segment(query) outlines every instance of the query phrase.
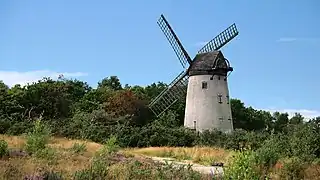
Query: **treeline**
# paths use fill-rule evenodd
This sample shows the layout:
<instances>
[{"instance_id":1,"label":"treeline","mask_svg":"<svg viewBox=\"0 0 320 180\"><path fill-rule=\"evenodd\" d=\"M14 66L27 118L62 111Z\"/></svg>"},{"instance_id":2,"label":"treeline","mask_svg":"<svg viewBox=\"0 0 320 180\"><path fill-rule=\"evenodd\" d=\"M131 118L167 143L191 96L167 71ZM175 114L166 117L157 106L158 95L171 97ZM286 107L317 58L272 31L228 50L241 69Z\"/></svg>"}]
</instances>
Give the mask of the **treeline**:
<instances>
[{"instance_id":1,"label":"treeline","mask_svg":"<svg viewBox=\"0 0 320 180\"><path fill-rule=\"evenodd\" d=\"M28 132L32 126L32 122L40 117L50 126L54 135L75 138L89 139L98 142L102 142L111 135L117 135L122 146L162 146L166 145L177 146L191 146L197 144L209 144L223 146L239 146L238 141L234 145L218 144L225 142L224 140L212 142L212 137L208 137L206 133L200 135L183 127L184 111L185 102L182 100L174 105L163 117L157 118L152 114L147 106L151 99L157 96L167 85L160 82L149 85L145 87L138 86L122 85L119 79L115 76L111 76L100 81L96 89L94 89L85 82L77 80L63 79L53 80L49 78L44 78L36 83L30 84L25 86L17 85L10 88L0 81L0 133L5 134L19 135ZM282 133L287 133L293 125L315 124L319 124L320 118L304 121L304 117L299 114L289 118L287 113L281 113L277 112L273 114L269 112L246 107L243 102L237 99L231 99L231 103L234 127L237 131L233 135L239 134L249 131L260 132L261 134ZM218 132L214 131L215 135L224 138L229 138ZM261 141L265 139L265 135L261 135ZM238 136L244 138L245 136L240 135ZM232 144L232 140L227 142Z\"/></svg>"}]
</instances>

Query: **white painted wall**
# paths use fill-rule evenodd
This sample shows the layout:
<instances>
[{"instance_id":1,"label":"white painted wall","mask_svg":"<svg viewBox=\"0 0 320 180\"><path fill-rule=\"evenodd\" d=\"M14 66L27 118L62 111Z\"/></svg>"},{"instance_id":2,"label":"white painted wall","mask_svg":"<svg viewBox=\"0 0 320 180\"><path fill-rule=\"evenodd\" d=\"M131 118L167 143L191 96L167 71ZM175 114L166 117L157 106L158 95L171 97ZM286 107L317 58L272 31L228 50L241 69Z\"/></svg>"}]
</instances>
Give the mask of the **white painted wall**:
<instances>
[{"instance_id":1,"label":"white painted wall","mask_svg":"<svg viewBox=\"0 0 320 180\"><path fill-rule=\"evenodd\" d=\"M228 99L229 93L227 81L224 80L225 76L221 76L219 81L219 76L215 75L212 81L210 79L213 75L195 75L189 77L188 89L187 93L185 115L184 126L193 129L196 121L196 130L201 132L206 129L210 129L215 128L219 129L225 132L229 132L233 131L232 117L231 112L231 107ZM202 89L202 82L207 82L207 89ZM218 96L219 93L222 94L222 103L219 103ZM222 121L218 120L223 117Z\"/></svg>"}]
</instances>

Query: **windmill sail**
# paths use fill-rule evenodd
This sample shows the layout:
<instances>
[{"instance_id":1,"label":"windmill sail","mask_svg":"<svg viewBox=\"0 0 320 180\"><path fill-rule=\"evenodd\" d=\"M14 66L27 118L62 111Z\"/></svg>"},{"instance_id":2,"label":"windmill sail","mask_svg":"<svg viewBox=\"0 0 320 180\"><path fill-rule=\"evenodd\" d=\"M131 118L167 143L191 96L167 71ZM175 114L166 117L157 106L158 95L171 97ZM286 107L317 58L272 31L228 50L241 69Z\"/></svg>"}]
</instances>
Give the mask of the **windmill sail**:
<instances>
[{"instance_id":1,"label":"windmill sail","mask_svg":"<svg viewBox=\"0 0 320 180\"><path fill-rule=\"evenodd\" d=\"M186 71L182 71L169 85L166 89L159 94L149 105L149 107L157 117L161 116L165 111L171 107L174 103L180 99L185 98L187 90L188 78L187 73Z\"/></svg>"},{"instance_id":2,"label":"windmill sail","mask_svg":"<svg viewBox=\"0 0 320 180\"><path fill-rule=\"evenodd\" d=\"M171 27L168 22L162 14L157 22L157 23L160 27L161 31L162 30L170 44L174 50L181 64L185 69L187 65L187 63L191 64L191 59L184 48L176 35Z\"/></svg>"},{"instance_id":3,"label":"windmill sail","mask_svg":"<svg viewBox=\"0 0 320 180\"><path fill-rule=\"evenodd\" d=\"M213 39L207 43L204 47L199 50L198 53L204 53L209 52L220 49L222 47L230 41L235 37L237 36L239 32L238 31L236 27L235 23L234 23L225 30L218 35Z\"/></svg>"}]
</instances>

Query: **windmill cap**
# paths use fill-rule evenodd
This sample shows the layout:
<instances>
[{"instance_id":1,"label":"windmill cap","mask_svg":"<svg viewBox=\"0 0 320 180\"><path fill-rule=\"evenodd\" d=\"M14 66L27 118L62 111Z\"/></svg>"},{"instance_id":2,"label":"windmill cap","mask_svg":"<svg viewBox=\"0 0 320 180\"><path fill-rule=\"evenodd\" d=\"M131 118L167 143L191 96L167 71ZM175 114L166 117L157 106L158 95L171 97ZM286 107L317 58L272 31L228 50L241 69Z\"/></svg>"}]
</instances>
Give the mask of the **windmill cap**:
<instances>
[{"instance_id":1,"label":"windmill cap","mask_svg":"<svg viewBox=\"0 0 320 180\"><path fill-rule=\"evenodd\" d=\"M189 76L198 75L218 75L227 76L228 71L232 71L233 69L230 65L228 61L223 55L221 51L213 51L211 52L197 54L192 63L189 69Z\"/></svg>"}]
</instances>

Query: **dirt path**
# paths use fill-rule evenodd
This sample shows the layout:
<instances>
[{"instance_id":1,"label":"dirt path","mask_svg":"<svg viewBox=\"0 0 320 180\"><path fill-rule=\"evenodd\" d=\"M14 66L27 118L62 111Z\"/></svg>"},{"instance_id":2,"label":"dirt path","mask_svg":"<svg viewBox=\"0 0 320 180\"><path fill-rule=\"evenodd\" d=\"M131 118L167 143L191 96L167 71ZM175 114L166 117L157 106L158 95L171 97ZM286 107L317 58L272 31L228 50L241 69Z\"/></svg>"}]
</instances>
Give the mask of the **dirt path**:
<instances>
[{"instance_id":1,"label":"dirt path","mask_svg":"<svg viewBox=\"0 0 320 180\"><path fill-rule=\"evenodd\" d=\"M214 166L206 166L190 162L179 162L172 158L154 157L148 157L150 158L154 161L156 162L165 163L167 162L169 164L173 163L173 166L180 167L178 166L184 165L186 166L190 164L191 165L193 170L199 172L203 174L207 174L218 175L218 176L223 175L223 169L222 167Z\"/></svg>"}]
</instances>

